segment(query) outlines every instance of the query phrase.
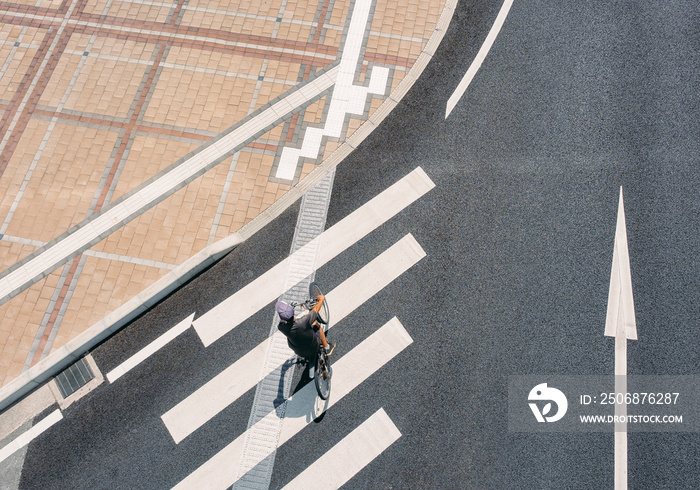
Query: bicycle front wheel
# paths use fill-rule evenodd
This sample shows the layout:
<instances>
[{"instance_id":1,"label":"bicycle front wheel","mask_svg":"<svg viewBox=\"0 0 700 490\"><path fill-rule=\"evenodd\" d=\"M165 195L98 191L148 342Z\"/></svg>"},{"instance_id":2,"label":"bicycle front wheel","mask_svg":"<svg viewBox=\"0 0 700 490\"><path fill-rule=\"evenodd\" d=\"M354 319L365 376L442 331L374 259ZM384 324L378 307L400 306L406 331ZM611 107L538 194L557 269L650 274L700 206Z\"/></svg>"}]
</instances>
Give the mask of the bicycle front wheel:
<instances>
[{"instance_id":1,"label":"bicycle front wheel","mask_svg":"<svg viewBox=\"0 0 700 490\"><path fill-rule=\"evenodd\" d=\"M325 354L319 353L316 358L314 377L315 387L320 398L324 400L329 398L331 386L331 377L330 366L327 358Z\"/></svg>"},{"instance_id":2,"label":"bicycle front wheel","mask_svg":"<svg viewBox=\"0 0 700 490\"><path fill-rule=\"evenodd\" d=\"M327 331L329 322L329 311L328 302L329 301L325 300L319 312L318 311L319 319L318 317L320 323L324 324L324 333ZM323 294L320 288L316 282L312 282L309 287L309 297L315 300L317 296Z\"/></svg>"}]
</instances>

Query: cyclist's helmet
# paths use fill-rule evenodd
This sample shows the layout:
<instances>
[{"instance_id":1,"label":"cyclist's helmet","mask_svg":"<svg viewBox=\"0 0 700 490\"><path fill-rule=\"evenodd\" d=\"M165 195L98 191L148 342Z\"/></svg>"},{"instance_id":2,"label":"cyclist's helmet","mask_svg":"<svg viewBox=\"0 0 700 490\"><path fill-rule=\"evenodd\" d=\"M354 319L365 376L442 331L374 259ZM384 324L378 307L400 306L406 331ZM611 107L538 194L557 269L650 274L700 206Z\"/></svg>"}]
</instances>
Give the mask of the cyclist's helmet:
<instances>
[{"instance_id":1,"label":"cyclist's helmet","mask_svg":"<svg viewBox=\"0 0 700 490\"><path fill-rule=\"evenodd\" d=\"M281 320L286 321L291 320L294 316L294 310L292 306L282 301L278 301L275 306L276 311L278 314Z\"/></svg>"}]
</instances>

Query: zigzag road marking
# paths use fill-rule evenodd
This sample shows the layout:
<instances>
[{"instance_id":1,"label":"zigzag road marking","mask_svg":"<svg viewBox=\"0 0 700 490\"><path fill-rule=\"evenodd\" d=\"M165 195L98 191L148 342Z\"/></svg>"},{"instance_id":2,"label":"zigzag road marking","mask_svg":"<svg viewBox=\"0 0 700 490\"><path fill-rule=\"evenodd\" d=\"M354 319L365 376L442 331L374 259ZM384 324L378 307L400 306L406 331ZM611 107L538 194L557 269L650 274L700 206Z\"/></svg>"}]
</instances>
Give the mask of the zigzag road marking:
<instances>
[{"instance_id":1,"label":"zigzag road marking","mask_svg":"<svg viewBox=\"0 0 700 490\"><path fill-rule=\"evenodd\" d=\"M264 359L267 340L260 344L166 413L161 417L176 444L184 439L262 380L269 372L259 372ZM408 234L326 295L331 311L331 326L336 324L420 260L426 255L412 235Z\"/></svg>"},{"instance_id":2,"label":"zigzag road marking","mask_svg":"<svg viewBox=\"0 0 700 490\"><path fill-rule=\"evenodd\" d=\"M325 490L331 488L339 488L348 481L385 450L401 437L401 433L383 409L381 408L310 466L285 486L283 490L303 489L308 490Z\"/></svg>"},{"instance_id":3,"label":"zigzag road marking","mask_svg":"<svg viewBox=\"0 0 700 490\"><path fill-rule=\"evenodd\" d=\"M333 406L412 343L412 339L398 319L394 317L377 331L371 335L333 365L333 385L331 395L322 408L317 406L318 399L314 384L310 383L286 401L285 417L277 447L279 447L298 433L322 413ZM207 488L208 490L229 488L236 482L238 465L243 450L246 434L243 433L173 488L178 490ZM261 453L259 457L261 462L269 454ZM270 416L276 416L276 412L271 412ZM264 423L264 419L258 423Z\"/></svg>"},{"instance_id":4,"label":"zigzag road marking","mask_svg":"<svg viewBox=\"0 0 700 490\"><path fill-rule=\"evenodd\" d=\"M317 268L319 268L374 230L432 189L435 185L419 166L405 177L388 188L316 238L320 243L311 242L294 253L305 254L307 248L318 248ZM281 296L285 291L285 274L288 269L288 258L278 264L193 322L193 325L204 345L208 346L237 326L255 313Z\"/></svg>"}]
</instances>

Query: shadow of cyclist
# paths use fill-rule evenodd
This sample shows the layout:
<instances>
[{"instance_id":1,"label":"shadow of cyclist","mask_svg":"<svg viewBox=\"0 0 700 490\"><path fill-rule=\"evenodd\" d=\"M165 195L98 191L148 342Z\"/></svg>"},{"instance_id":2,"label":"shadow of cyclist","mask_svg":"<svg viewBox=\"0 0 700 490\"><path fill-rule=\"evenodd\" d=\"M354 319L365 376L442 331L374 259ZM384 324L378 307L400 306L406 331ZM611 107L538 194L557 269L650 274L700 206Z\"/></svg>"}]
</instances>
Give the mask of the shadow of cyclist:
<instances>
[{"instance_id":1,"label":"shadow of cyclist","mask_svg":"<svg viewBox=\"0 0 700 490\"><path fill-rule=\"evenodd\" d=\"M305 360L292 358L283 364L280 372L277 398L273 401L276 410L289 401L284 395L285 381L289 370L294 368L298 365L303 367L299 381L296 384L290 396L290 398L296 395L295 403L289 404L282 411L284 418L293 417L305 417L308 423L312 421L317 423L321 422L325 416L328 406L328 400L323 401L318 397L314 386L310 384L313 379L313 375L311 372L311 363ZM279 414L281 410L277 410Z\"/></svg>"}]
</instances>

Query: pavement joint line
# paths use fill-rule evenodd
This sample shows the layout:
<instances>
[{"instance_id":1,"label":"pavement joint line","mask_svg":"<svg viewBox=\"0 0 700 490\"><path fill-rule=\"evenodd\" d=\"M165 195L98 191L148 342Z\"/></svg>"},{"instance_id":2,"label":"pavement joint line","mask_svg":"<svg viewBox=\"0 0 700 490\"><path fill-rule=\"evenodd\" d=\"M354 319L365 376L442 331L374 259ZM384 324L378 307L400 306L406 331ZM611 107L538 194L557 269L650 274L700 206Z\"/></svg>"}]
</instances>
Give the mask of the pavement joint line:
<instances>
[{"instance_id":1,"label":"pavement joint line","mask_svg":"<svg viewBox=\"0 0 700 490\"><path fill-rule=\"evenodd\" d=\"M260 43L240 41L233 41L212 37L189 34L175 33L166 30L146 29L97 22L69 19L63 21L68 26L86 28L97 28L103 31L116 31L120 33L126 33L163 38L167 40L184 40L205 43L230 48L252 49L292 55L303 56L318 60L324 60L330 63L336 59L336 54L326 54L308 49L285 48L278 46L270 46ZM47 15L29 14L21 12L11 12L7 11L2 14L11 17L42 21L54 19L56 15Z\"/></svg>"},{"instance_id":2,"label":"pavement joint line","mask_svg":"<svg viewBox=\"0 0 700 490\"><path fill-rule=\"evenodd\" d=\"M17 51L22 46L21 41L25 34L28 29L27 27L23 27L18 36L16 42L3 41L3 44L7 46L8 45L12 47L3 65L0 69L0 78L3 78L8 69L13 61ZM30 49L38 50L41 47L38 45L30 45Z\"/></svg>"},{"instance_id":3,"label":"pavement joint line","mask_svg":"<svg viewBox=\"0 0 700 490\"><path fill-rule=\"evenodd\" d=\"M24 370L28 369L31 365L36 352L39 348L40 342L44 334L44 331L50 320L51 312L55 307L62 287L70 271L70 265L66 265L60 276L56 287L55 287L48 305L43 316L42 320L36 333L31 347L30 348L24 364Z\"/></svg>"},{"instance_id":4,"label":"pavement joint line","mask_svg":"<svg viewBox=\"0 0 700 490\"><path fill-rule=\"evenodd\" d=\"M61 324L71 298L77 284L77 280L85 264L85 258L82 257L75 273L70 282L65 299L60 305L60 309L54 321L45 344L40 355L42 359L49 353ZM36 153L29 170L26 175L21 188L14 201L12 210L7 216L0 233L6 230L23 195L29 180L45 148L46 143L53 133L58 117L53 117L45 133L39 148ZM38 349L41 345L41 341L45 334L45 330L49 323L51 314L44 316L36 335L34 342L28 353L23 370L29 369L34 361ZM70 81L57 107L58 112L63 109L85 64L85 57L81 57L77 66L74 70ZM63 274L57 286L54 297L60 292L66 279ZM92 35L85 50L90 51L97 37ZM56 307L57 299L53 298L46 313L48 313Z\"/></svg>"},{"instance_id":5,"label":"pavement joint line","mask_svg":"<svg viewBox=\"0 0 700 490\"><path fill-rule=\"evenodd\" d=\"M303 180L299 182L283 196L236 232L197 253L136 296L94 324L61 349L53 353L29 370L0 389L0 410L3 410L29 393L76 359L87 350L94 347L112 333L125 326L139 315L184 284L199 272L218 260L279 216L300 198L305 190L311 187L329 171L337 166L353 149L344 142ZM447 0L437 24L426 46L433 48L429 52L424 50L421 56L427 55L431 57L445 34L452 18L457 4L457 0ZM392 92L364 124L370 122L377 125L385 119L398 102ZM405 77L412 86L420 73L418 69L397 67L397 69L407 71ZM316 77L325 74L327 70L316 71ZM0 303L10 298L0 298Z\"/></svg>"},{"instance_id":6,"label":"pavement joint line","mask_svg":"<svg viewBox=\"0 0 700 490\"><path fill-rule=\"evenodd\" d=\"M233 154L229 169L219 201L215 217L209 234L208 243L214 243L221 216L227 200L231 183L234 177L235 172L240 154L240 152ZM248 115L254 112L258 100L261 87L264 82L269 61L266 58L262 63L257 78L255 76L256 84L248 111ZM281 8L282 9L286 5L286 1ZM277 36L274 32L272 36Z\"/></svg>"},{"instance_id":7,"label":"pavement joint line","mask_svg":"<svg viewBox=\"0 0 700 490\"><path fill-rule=\"evenodd\" d=\"M27 104L32 98L36 86L43 76L50 59L54 56L55 50L78 3L78 0L72 0L65 14L61 17L61 22L43 58L37 71L34 75L28 88L14 114L0 143L0 148L5 148L8 142L12 136L15 128L25 109ZM52 32L53 26L47 31L47 35ZM14 15L14 13L5 12L5 15Z\"/></svg>"}]
</instances>

